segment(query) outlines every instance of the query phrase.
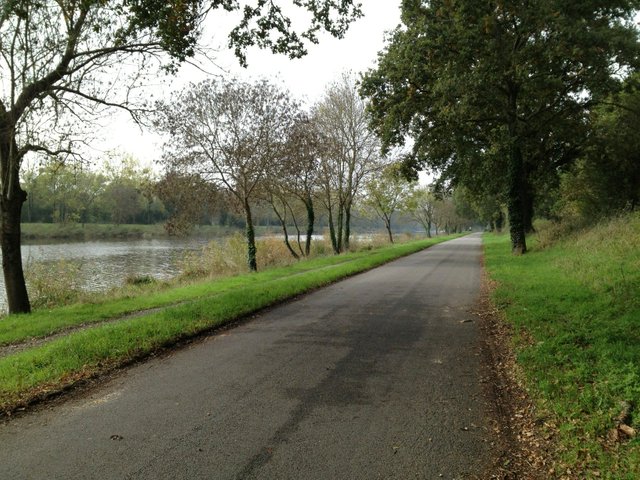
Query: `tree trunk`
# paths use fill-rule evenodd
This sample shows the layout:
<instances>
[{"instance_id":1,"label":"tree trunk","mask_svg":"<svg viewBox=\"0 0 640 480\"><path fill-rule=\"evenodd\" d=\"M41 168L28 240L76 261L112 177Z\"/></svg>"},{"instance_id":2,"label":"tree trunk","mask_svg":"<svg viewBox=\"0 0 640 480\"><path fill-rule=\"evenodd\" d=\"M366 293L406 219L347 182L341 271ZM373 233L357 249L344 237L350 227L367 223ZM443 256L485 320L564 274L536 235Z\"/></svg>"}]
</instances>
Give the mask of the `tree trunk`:
<instances>
[{"instance_id":1,"label":"tree trunk","mask_svg":"<svg viewBox=\"0 0 640 480\"><path fill-rule=\"evenodd\" d=\"M494 225L495 225L495 230L497 233L501 233L504 225L504 215L502 211L502 209L500 209L497 214Z\"/></svg>"},{"instance_id":2,"label":"tree trunk","mask_svg":"<svg viewBox=\"0 0 640 480\"><path fill-rule=\"evenodd\" d=\"M254 272L257 271L256 249L255 238L255 234L251 210L249 203L246 198L244 201L244 206L246 226L247 252L247 259L249 270Z\"/></svg>"},{"instance_id":3,"label":"tree trunk","mask_svg":"<svg viewBox=\"0 0 640 480\"><path fill-rule=\"evenodd\" d=\"M27 193L20 188L19 173L19 162L16 157L17 147L13 133L13 127L4 122L0 122L0 131L4 134L0 140L0 164L3 177L1 182L2 190L0 194L0 249L2 253L2 265L9 313L30 313L31 309L23 271L21 251L21 219L22 207L27 198Z\"/></svg>"},{"instance_id":4,"label":"tree trunk","mask_svg":"<svg viewBox=\"0 0 640 480\"><path fill-rule=\"evenodd\" d=\"M284 240L285 245L293 257L298 261L300 257L290 244L288 230L286 224L286 215L281 215L277 209L275 205L275 200L271 200L272 205L272 209L277 217L281 226L283 232ZM286 205L284 208L286 209Z\"/></svg>"},{"instance_id":5,"label":"tree trunk","mask_svg":"<svg viewBox=\"0 0 640 480\"><path fill-rule=\"evenodd\" d=\"M427 224L427 238L432 238L431 231L432 224L431 221L428 221Z\"/></svg>"},{"instance_id":6,"label":"tree trunk","mask_svg":"<svg viewBox=\"0 0 640 480\"><path fill-rule=\"evenodd\" d=\"M390 220L385 220L385 226L388 233L388 236L390 243L394 243L391 227L390 222Z\"/></svg>"},{"instance_id":7,"label":"tree trunk","mask_svg":"<svg viewBox=\"0 0 640 480\"><path fill-rule=\"evenodd\" d=\"M310 255L311 249L312 237L314 232L315 214L314 210L313 201L310 195L306 198L305 204L307 212L307 229L306 233L305 254L307 257Z\"/></svg>"},{"instance_id":8,"label":"tree trunk","mask_svg":"<svg viewBox=\"0 0 640 480\"><path fill-rule=\"evenodd\" d=\"M25 192L18 185L14 185L12 197L0 199L1 227L1 241L2 263L9 313L30 313L31 309L24 276L21 253L21 230L20 223L22 206L27 197Z\"/></svg>"},{"instance_id":9,"label":"tree trunk","mask_svg":"<svg viewBox=\"0 0 640 480\"><path fill-rule=\"evenodd\" d=\"M289 241L287 227L286 229L286 224L283 221L281 225L282 225L284 236L284 242L291 255L297 260L301 259L297 252L293 249Z\"/></svg>"},{"instance_id":10,"label":"tree trunk","mask_svg":"<svg viewBox=\"0 0 640 480\"><path fill-rule=\"evenodd\" d=\"M337 224L336 241L337 239L337 253L341 253L343 250L343 237L344 215L344 205L339 205Z\"/></svg>"},{"instance_id":11,"label":"tree trunk","mask_svg":"<svg viewBox=\"0 0 640 480\"><path fill-rule=\"evenodd\" d=\"M521 255L527 252L526 241L527 215L525 198L527 191L527 180L518 131L518 115L517 117L519 86L513 82L509 82L508 89L508 126L510 138L510 160L508 168L508 199L507 206L510 225L510 232L512 252L515 255Z\"/></svg>"},{"instance_id":12,"label":"tree trunk","mask_svg":"<svg viewBox=\"0 0 640 480\"><path fill-rule=\"evenodd\" d=\"M509 167L509 185L508 208L512 253L515 255L521 255L527 252L526 241L526 206L524 198L526 194L525 189L524 168L523 170L522 153L519 146L515 143L512 145L511 160Z\"/></svg>"},{"instance_id":13,"label":"tree trunk","mask_svg":"<svg viewBox=\"0 0 640 480\"><path fill-rule=\"evenodd\" d=\"M351 209L351 204L350 202L345 206L344 229L344 237L343 246L345 251L348 251L350 247L350 231Z\"/></svg>"},{"instance_id":14,"label":"tree trunk","mask_svg":"<svg viewBox=\"0 0 640 480\"><path fill-rule=\"evenodd\" d=\"M328 210L328 220L330 236L332 247L334 254L338 254L340 253L336 237L335 227L333 219L332 209L330 207Z\"/></svg>"}]
</instances>

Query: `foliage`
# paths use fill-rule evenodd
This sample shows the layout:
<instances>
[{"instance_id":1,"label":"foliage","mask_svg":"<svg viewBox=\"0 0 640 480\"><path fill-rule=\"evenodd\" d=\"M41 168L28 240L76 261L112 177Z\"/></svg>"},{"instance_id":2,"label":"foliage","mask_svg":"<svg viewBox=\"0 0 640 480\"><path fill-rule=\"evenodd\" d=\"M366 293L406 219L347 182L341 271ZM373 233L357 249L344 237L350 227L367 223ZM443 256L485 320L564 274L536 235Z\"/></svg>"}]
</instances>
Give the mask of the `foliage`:
<instances>
[{"instance_id":1,"label":"foliage","mask_svg":"<svg viewBox=\"0 0 640 480\"><path fill-rule=\"evenodd\" d=\"M573 168L563 176L559 190L560 198L556 205L555 214L564 221L576 225L592 224L605 217L638 208L640 204L640 93L638 87L639 77L637 73L626 81L624 90L610 97L601 105L592 112L593 133L583 155Z\"/></svg>"},{"instance_id":2,"label":"foliage","mask_svg":"<svg viewBox=\"0 0 640 480\"><path fill-rule=\"evenodd\" d=\"M362 201L362 206L369 209L383 221L387 230L389 241L394 242L391 225L392 216L396 211L401 210L408 200L411 190L412 184L402 175L400 163L391 163L383 168L379 175L373 176L366 181L365 186L365 195Z\"/></svg>"},{"instance_id":3,"label":"foliage","mask_svg":"<svg viewBox=\"0 0 640 480\"><path fill-rule=\"evenodd\" d=\"M427 186L422 186L411 190L403 206L403 211L409 215L410 217L421 225L428 237L431 237L431 232L432 226L435 222L435 206L437 200L432 188Z\"/></svg>"},{"instance_id":4,"label":"foliage","mask_svg":"<svg viewBox=\"0 0 640 480\"><path fill-rule=\"evenodd\" d=\"M24 172L22 186L30 193L22 213L22 222L50 222L63 224L109 222L116 224L150 224L166 219L165 207L156 194L144 190L157 182L149 170L141 167L135 159L126 156L120 157L114 155L100 170L85 168L78 164L46 164L36 169L32 168Z\"/></svg>"},{"instance_id":5,"label":"foliage","mask_svg":"<svg viewBox=\"0 0 640 480\"><path fill-rule=\"evenodd\" d=\"M318 160L328 153L328 142L320 131L318 123L305 114L298 114L295 119L287 136L281 158L269 166L269 174L263 183L261 196L270 204L282 227L285 245L294 258L310 255L312 237L314 232L316 215L314 197L318 185L319 167ZM300 240L302 235L300 227L302 209L306 218L305 245L303 249ZM290 244L288 226L292 222L296 232L297 250Z\"/></svg>"},{"instance_id":6,"label":"foliage","mask_svg":"<svg viewBox=\"0 0 640 480\"><path fill-rule=\"evenodd\" d=\"M166 231L171 235L184 235L190 232L196 224L201 223L203 218L219 209L223 200L222 196L217 188L203 179L199 174L184 174L174 171L169 171L152 187L162 201L169 213L165 226Z\"/></svg>"},{"instance_id":7,"label":"foliage","mask_svg":"<svg viewBox=\"0 0 640 480\"><path fill-rule=\"evenodd\" d=\"M614 429L624 400L634 406L630 425L637 430L640 426L636 410L640 402L640 353L637 320L640 316L640 299L637 294L640 289L640 217L636 212L608 221L587 230L566 236L543 250L534 237L533 250L526 260L515 261L502 251L507 238L499 236L485 236L485 261L491 277L499 282L493 300L506 314L508 321L516 326L518 360L526 374L528 386L538 401L540 419L546 416L545 424L554 426L549 434L557 435L556 472L561 475L565 468L571 468L573 478L635 479L640 466L640 445L637 440L613 443L609 433Z\"/></svg>"},{"instance_id":8,"label":"foliage","mask_svg":"<svg viewBox=\"0 0 640 480\"><path fill-rule=\"evenodd\" d=\"M436 0L427 3L417 0L405 0L402 5L402 26L393 32L375 70L367 72L361 90L370 99L373 124L382 137L385 147L404 143L407 136L413 140L413 152L408 161L417 168L427 166L440 172L443 179L479 192L496 196L508 206L513 252L526 252L525 232L531 227L535 195L540 187L557 181L557 172L575 160L586 137L587 114L595 103L617 86L627 67L636 67L639 44L633 20L638 4L636 0L566 2L554 0L489 2Z\"/></svg>"}]
</instances>

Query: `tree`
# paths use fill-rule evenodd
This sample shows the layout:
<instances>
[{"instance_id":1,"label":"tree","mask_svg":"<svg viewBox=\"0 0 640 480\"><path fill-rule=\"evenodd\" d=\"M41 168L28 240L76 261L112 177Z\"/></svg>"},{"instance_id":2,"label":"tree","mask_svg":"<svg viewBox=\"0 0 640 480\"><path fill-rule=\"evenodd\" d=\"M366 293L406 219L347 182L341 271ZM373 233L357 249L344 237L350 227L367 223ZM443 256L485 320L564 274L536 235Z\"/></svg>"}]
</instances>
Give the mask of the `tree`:
<instances>
[{"instance_id":1,"label":"tree","mask_svg":"<svg viewBox=\"0 0 640 480\"><path fill-rule=\"evenodd\" d=\"M171 103L159 103L156 125L159 130L169 135L170 140L166 142L164 159L170 169L186 174L197 174L206 180L220 185L232 194L245 216L248 266L251 271L257 271L255 235L252 207L270 165L279 162L284 155L284 147L287 135L294 121L298 106L290 98L288 93L264 80L251 84L232 79L227 81L210 80L191 85L173 97Z\"/></svg>"},{"instance_id":2,"label":"tree","mask_svg":"<svg viewBox=\"0 0 640 480\"><path fill-rule=\"evenodd\" d=\"M426 3L419 0L405 0L402 5L403 27L396 29L379 59L378 68L365 74L362 91L370 99L374 125L386 146L404 143L407 134L414 138L412 164L439 170L444 177L473 189L484 188L504 195L508 209L513 254L526 253L526 232L531 226L536 185L556 180L559 170L575 160L587 131L587 113L605 93L616 88L627 67L635 65L639 47L632 19L639 2L634 0L595 0L576 2L541 0L526 2L519 0L479 2L472 0L436 0Z\"/></svg>"},{"instance_id":3,"label":"tree","mask_svg":"<svg viewBox=\"0 0 640 480\"><path fill-rule=\"evenodd\" d=\"M369 178L365 185L365 195L363 201L363 206L370 209L384 222L390 243L394 243L391 225L392 215L400 209L407 200L411 188L411 184L401 173L402 164L393 163L384 167L379 174Z\"/></svg>"},{"instance_id":4,"label":"tree","mask_svg":"<svg viewBox=\"0 0 640 480\"><path fill-rule=\"evenodd\" d=\"M420 224L425 230L427 237L431 238L431 232L434 222L436 198L431 188L427 186L411 189L402 209L414 220Z\"/></svg>"},{"instance_id":5,"label":"tree","mask_svg":"<svg viewBox=\"0 0 640 480\"><path fill-rule=\"evenodd\" d=\"M322 100L314 107L314 119L326 139L327 147L322 158L319 170L319 181L322 192L321 199L328 213L330 235L334 252L338 253L349 249L351 216L352 208L357 194L367 176L378 166L380 145L377 136L369 127L365 102L359 97L355 80L351 74L345 73L339 80L329 85Z\"/></svg>"},{"instance_id":6,"label":"tree","mask_svg":"<svg viewBox=\"0 0 640 480\"><path fill-rule=\"evenodd\" d=\"M154 193L158 195L169 214L164 226L168 234L180 236L189 233L193 227L221 201L218 188L205 180L199 174L184 174L174 171L168 171L154 186Z\"/></svg>"},{"instance_id":7,"label":"tree","mask_svg":"<svg viewBox=\"0 0 640 480\"><path fill-rule=\"evenodd\" d=\"M351 21L361 14L351 0L295 0L294 5L312 14L308 28L295 30L290 19L276 1L184 0L5 0L0 6L0 242L8 304L10 313L30 311L20 252L20 220L22 206L27 197L19 181L21 165L26 156L35 153L52 156L78 154L77 141L87 117L104 114L97 106L125 108L135 115L135 107L129 94L143 77L144 69L158 60L169 70L175 70L176 63L194 54L204 14L220 8L230 11L240 10L244 13L241 22L231 33L229 43L243 63L245 48L254 45L298 57L305 53L305 41L317 42L317 32L322 29L341 38ZM124 66L132 66L131 76L126 76Z\"/></svg>"},{"instance_id":8,"label":"tree","mask_svg":"<svg viewBox=\"0 0 640 480\"><path fill-rule=\"evenodd\" d=\"M634 74L625 84L624 90L608 98L591 113L593 131L583 155L570 171L563 176L559 201L564 215L571 213L578 216L574 221L583 222L590 222L625 211L634 210L640 206L640 90L639 85L640 75Z\"/></svg>"},{"instance_id":9,"label":"tree","mask_svg":"<svg viewBox=\"0 0 640 480\"><path fill-rule=\"evenodd\" d=\"M285 238L285 244L294 257L298 259L298 253L294 252L289 242L286 219L290 218L296 230L299 255L310 256L312 238L314 233L315 215L314 197L318 180L320 159L326 152L329 145L316 122L305 114L300 114L296 119L288 135L283 156L278 163L272 164L270 168L269 179L266 186L270 202L282 225ZM305 244L303 249L301 243L301 231L297 219L295 202L300 203L306 216ZM289 211L290 217L286 216Z\"/></svg>"}]
</instances>

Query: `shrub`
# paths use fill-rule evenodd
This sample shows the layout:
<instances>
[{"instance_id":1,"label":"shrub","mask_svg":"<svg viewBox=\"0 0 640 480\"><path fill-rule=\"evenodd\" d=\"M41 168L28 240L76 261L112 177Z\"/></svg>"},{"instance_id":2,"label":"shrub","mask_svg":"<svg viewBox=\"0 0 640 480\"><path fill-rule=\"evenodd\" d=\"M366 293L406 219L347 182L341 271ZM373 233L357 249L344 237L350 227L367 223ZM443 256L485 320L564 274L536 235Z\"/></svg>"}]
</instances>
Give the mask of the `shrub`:
<instances>
[{"instance_id":1,"label":"shrub","mask_svg":"<svg viewBox=\"0 0 640 480\"><path fill-rule=\"evenodd\" d=\"M65 260L60 260L56 262L29 262L25 269L25 276L30 295L31 304L33 308L49 308L54 306L68 304L78 300L82 294L79 278L80 265L76 263Z\"/></svg>"},{"instance_id":2,"label":"shrub","mask_svg":"<svg viewBox=\"0 0 640 480\"><path fill-rule=\"evenodd\" d=\"M157 283L157 280L153 277L149 275L128 275L124 280L124 285L135 286L149 285Z\"/></svg>"}]
</instances>

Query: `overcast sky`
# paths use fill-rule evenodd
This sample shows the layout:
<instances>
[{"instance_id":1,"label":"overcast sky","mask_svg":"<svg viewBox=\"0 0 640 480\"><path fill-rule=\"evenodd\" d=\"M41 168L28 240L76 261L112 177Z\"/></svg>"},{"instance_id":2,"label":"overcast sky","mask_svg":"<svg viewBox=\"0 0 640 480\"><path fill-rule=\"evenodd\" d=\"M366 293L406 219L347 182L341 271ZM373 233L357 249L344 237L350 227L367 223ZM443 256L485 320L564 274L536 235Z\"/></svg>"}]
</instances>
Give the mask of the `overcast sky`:
<instances>
[{"instance_id":1,"label":"overcast sky","mask_svg":"<svg viewBox=\"0 0 640 480\"><path fill-rule=\"evenodd\" d=\"M309 45L309 55L296 61L266 51L252 50L248 56L249 67L245 69L239 66L233 54L225 48L227 31L233 20L223 12L213 12L214 17L207 25L204 36L210 47L218 50L214 58L220 69L209 64L204 66L206 70L216 74L228 73L246 79L265 77L280 81L299 99L312 103L320 98L326 85L348 69L358 73L374 66L379 51L383 48L385 32L395 28L400 22L400 0L361 0L364 16L353 24L344 39L339 40L327 35L321 36L319 45ZM160 156L160 140L153 133L141 132L125 115L117 115L106 130L108 139L100 145L97 155L102 151L116 150L123 153L130 153L144 164L149 165ZM206 74L190 66L184 66L166 90L177 89L190 81L202 80Z\"/></svg>"}]
</instances>

